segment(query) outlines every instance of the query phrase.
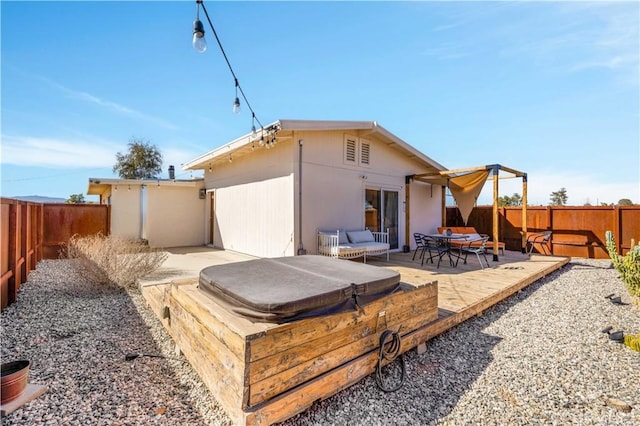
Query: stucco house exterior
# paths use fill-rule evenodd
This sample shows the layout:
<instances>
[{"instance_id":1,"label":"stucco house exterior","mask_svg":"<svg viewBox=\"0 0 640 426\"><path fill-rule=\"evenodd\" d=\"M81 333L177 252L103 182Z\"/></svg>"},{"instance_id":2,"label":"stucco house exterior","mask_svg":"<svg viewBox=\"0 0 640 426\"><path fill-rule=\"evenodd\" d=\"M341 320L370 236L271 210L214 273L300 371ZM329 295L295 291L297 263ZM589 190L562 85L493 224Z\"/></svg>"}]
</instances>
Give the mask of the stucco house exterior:
<instances>
[{"instance_id":1,"label":"stucco house exterior","mask_svg":"<svg viewBox=\"0 0 640 426\"><path fill-rule=\"evenodd\" d=\"M158 248L204 245L205 200L204 181L200 179L183 180L169 179L146 179L142 180L89 178L87 195L98 195L100 204L107 204L111 205L110 216L110 225L111 235L134 240L142 239L147 241L150 246Z\"/></svg>"},{"instance_id":2,"label":"stucco house exterior","mask_svg":"<svg viewBox=\"0 0 640 426\"><path fill-rule=\"evenodd\" d=\"M447 169L373 121L335 121L279 120L253 134L249 133L231 141L184 164L183 170L203 170L206 198L201 208L204 219L200 238L205 244L262 257L275 257L317 252L317 230L358 230L367 227L374 231L389 229L391 250L403 250L413 246L413 232L434 232L442 224L443 192L445 188L441 185L412 181L411 175L438 173Z\"/></svg>"}]
</instances>

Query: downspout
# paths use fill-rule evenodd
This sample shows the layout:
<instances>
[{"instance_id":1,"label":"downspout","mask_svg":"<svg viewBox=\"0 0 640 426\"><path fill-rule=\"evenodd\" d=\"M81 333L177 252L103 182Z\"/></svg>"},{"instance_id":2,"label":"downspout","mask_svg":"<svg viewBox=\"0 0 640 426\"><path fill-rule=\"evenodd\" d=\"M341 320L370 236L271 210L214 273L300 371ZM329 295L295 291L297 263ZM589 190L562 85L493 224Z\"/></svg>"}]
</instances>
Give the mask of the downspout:
<instances>
[{"instance_id":1,"label":"downspout","mask_svg":"<svg viewBox=\"0 0 640 426\"><path fill-rule=\"evenodd\" d=\"M299 244L297 252L297 255L306 255L307 253L303 246L302 237L302 162L303 140L299 139L298 144L299 142L298 175L298 182L299 180L298 189L298 232Z\"/></svg>"},{"instance_id":2,"label":"downspout","mask_svg":"<svg viewBox=\"0 0 640 426\"><path fill-rule=\"evenodd\" d=\"M147 233L147 222L146 213L147 208L146 204L146 184L141 184L140 187L140 240L148 244Z\"/></svg>"}]
</instances>

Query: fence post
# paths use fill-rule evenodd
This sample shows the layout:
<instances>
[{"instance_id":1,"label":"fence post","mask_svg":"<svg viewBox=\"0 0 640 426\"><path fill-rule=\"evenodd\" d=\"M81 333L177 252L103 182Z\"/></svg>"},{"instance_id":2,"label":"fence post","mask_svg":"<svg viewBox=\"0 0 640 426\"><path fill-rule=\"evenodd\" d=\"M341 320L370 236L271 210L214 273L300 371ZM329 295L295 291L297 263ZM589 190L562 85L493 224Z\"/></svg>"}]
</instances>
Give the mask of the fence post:
<instances>
[{"instance_id":1,"label":"fence post","mask_svg":"<svg viewBox=\"0 0 640 426\"><path fill-rule=\"evenodd\" d=\"M619 206L614 206L612 211L613 213L613 223L611 229L614 235L615 242L616 246L616 252L623 256L622 232L620 216L621 214Z\"/></svg>"}]
</instances>

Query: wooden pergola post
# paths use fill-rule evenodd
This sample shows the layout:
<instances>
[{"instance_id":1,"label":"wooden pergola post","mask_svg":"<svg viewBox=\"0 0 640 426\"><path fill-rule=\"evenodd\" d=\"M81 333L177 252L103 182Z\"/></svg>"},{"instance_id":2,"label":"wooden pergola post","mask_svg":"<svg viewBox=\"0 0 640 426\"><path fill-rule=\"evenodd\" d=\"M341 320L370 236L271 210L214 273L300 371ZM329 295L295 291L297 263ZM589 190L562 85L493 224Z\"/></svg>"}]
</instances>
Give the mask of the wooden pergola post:
<instances>
[{"instance_id":1,"label":"wooden pergola post","mask_svg":"<svg viewBox=\"0 0 640 426\"><path fill-rule=\"evenodd\" d=\"M527 226L527 174L525 173L522 177L522 189L523 193L522 198L522 220L521 243L521 251L524 255L526 252Z\"/></svg>"},{"instance_id":2,"label":"wooden pergola post","mask_svg":"<svg viewBox=\"0 0 640 426\"><path fill-rule=\"evenodd\" d=\"M499 238L499 220L498 209L499 187L498 183L499 179L499 167L497 164L493 169L493 260L498 262Z\"/></svg>"},{"instance_id":3,"label":"wooden pergola post","mask_svg":"<svg viewBox=\"0 0 640 426\"><path fill-rule=\"evenodd\" d=\"M403 252L410 252L410 246L411 242L410 237L410 196L411 184L412 176L406 176L405 179L405 244L403 248Z\"/></svg>"},{"instance_id":4,"label":"wooden pergola post","mask_svg":"<svg viewBox=\"0 0 640 426\"><path fill-rule=\"evenodd\" d=\"M441 211L442 217L442 226L447 226L446 201L446 188L448 187L443 185L442 188L441 194L441 198L442 212Z\"/></svg>"}]
</instances>

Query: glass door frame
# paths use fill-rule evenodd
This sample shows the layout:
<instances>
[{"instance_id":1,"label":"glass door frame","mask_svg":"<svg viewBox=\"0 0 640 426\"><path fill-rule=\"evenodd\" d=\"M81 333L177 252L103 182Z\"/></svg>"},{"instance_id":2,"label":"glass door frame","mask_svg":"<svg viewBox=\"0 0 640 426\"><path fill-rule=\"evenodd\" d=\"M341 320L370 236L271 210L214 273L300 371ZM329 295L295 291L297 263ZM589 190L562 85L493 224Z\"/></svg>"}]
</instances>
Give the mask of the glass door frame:
<instances>
[{"instance_id":1,"label":"glass door frame","mask_svg":"<svg viewBox=\"0 0 640 426\"><path fill-rule=\"evenodd\" d=\"M379 206L372 206L377 207L376 222L376 227L378 231L386 232L386 228L384 227L384 223L387 218L387 213L384 205L385 197L385 193L393 193L397 194L396 199L395 212L396 222L394 231L389 226L389 242L391 247L390 250L395 251L400 250L400 237L399 233L400 223L400 202L401 188L373 186L368 186L364 188L363 195L363 210L364 226L367 227L367 211L366 206L368 202L367 197L367 191L375 191L378 195ZM377 230L372 228L372 231Z\"/></svg>"}]
</instances>

